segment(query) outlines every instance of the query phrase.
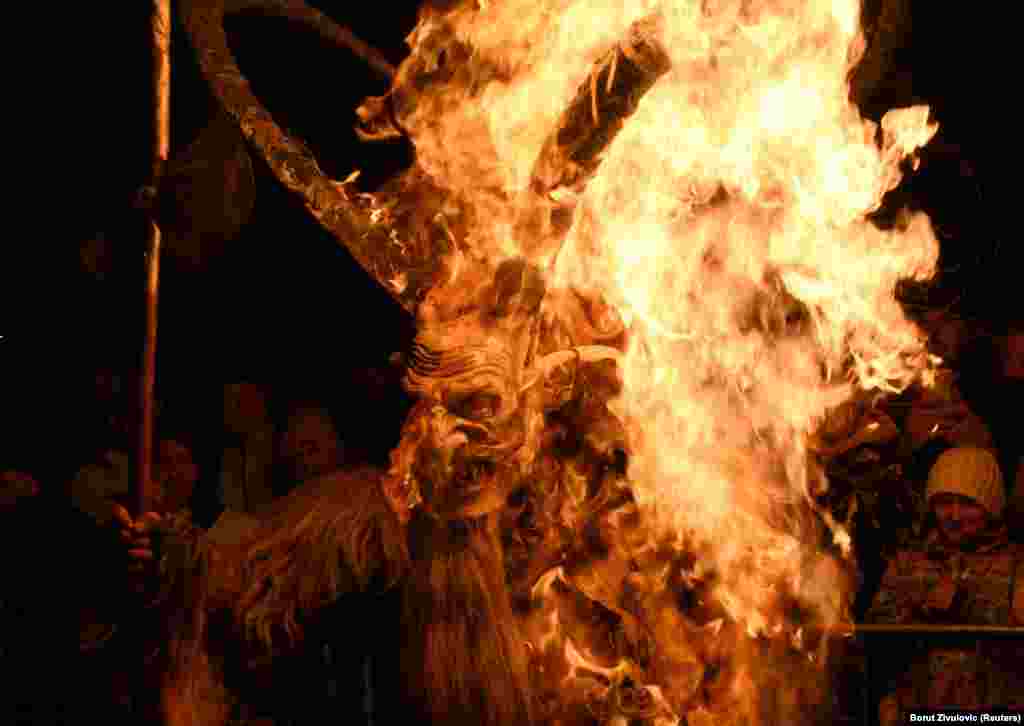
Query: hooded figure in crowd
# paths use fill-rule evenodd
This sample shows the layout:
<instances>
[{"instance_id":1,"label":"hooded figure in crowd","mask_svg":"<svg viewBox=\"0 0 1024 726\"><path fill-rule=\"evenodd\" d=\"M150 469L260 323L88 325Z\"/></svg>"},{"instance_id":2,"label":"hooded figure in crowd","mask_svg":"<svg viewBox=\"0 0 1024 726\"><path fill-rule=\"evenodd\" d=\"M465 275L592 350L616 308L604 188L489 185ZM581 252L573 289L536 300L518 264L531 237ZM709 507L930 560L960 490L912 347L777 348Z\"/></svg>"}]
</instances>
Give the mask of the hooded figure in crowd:
<instances>
[{"instance_id":1,"label":"hooded figure in crowd","mask_svg":"<svg viewBox=\"0 0 1024 726\"><path fill-rule=\"evenodd\" d=\"M929 473L926 494L932 525L921 547L899 553L891 561L867 617L870 622L886 624L1024 625L1024 549L1010 543L1003 517L1006 500L1003 479L996 457L987 449L963 445L947 450L938 458ZM903 723L907 712L914 709L983 709L1024 707L1024 649L1017 640L988 640L960 635L947 642L935 638L915 650L911 664L894 678L879 707L881 724Z\"/></svg>"}]
</instances>

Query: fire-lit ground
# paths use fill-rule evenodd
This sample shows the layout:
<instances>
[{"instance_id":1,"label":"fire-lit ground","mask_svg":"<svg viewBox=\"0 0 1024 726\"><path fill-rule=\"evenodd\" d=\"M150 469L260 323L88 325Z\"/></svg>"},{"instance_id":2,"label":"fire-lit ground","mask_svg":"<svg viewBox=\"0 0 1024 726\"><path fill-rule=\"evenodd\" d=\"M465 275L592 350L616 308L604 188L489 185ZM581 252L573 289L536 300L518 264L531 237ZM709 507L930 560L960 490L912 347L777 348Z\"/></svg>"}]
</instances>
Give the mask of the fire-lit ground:
<instances>
[{"instance_id":1,"label":"fire-lit ground","mask_svg":"<svg viewBox=\"0 0 1024 726\"><path fill-rule=\"evenodd\" d=\"M818 505L829 486L805 444L826 414L860 388L899 392L933 368L918 330L907 321L894 295L898 280L931 276L939 250L927 216L907 213L894 228L882 230L867 220L936 131L927 107L893 109L877 125L862 118L849 99L847 77L863 50L856 0L733 2L538 0L482 0L424 12L391 95L395 119L415 143L418 169L449 201L440 217L458 239L447 285L473 287L472 262L524 257L545 271L550 285L605 304L627 330L620 391L610 406L627 431L628 469L617 486L629 490L628 502L600 519L601 543L539 577L522 620L552 699L567 700L610 724L641 716L652 723L796 723L822 717L831 630L849 620L853 569L850 532ZM549 470L565 502L550 521L573 529L587 506L574 483L588 478L581 463L563 459ZM369 135L380 134L381 103L370 100L361 111ZM551 316L566 297L551 293L543 302ZM571 706L555 720L571 723Z\"/></svg>"}]
</instances>

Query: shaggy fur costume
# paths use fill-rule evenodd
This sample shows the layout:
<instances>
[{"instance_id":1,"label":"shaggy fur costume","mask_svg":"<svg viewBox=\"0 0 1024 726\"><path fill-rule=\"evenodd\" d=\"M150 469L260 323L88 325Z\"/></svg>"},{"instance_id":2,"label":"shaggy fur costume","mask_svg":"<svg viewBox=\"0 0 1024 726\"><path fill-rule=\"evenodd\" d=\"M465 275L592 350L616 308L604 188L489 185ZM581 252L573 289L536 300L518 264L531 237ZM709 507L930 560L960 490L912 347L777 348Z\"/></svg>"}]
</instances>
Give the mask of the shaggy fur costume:
<instances>
[{"instance_id":1,"label":"shaggy fur costume","mask_svg":"<svg viewBox=\"0 0 1024 726\"><path fill-rule=\"evenodd\" d=\"M531 724L527 657L510 608L495 517L444 522L419 513L403 527L383 496L379 471L343 472L309 483L280 501L241 542L226 547L201 539L193 545L165 548L167 588L163 599L171 646L163 699L169 726L219 726L227 722L234 706L256 682L253 675L298 645L306 631L318 628L367 629L366 622L333 622L341 611L330 606L345 596L356 599L391 592L400 599L398 623L373 623L369 627L393 629L392 637L381 637L378 645L400 651L382 656L395 664L382 672L393 674L401 707L414 722L495 726Z\"/></svg>"}]
</instances>

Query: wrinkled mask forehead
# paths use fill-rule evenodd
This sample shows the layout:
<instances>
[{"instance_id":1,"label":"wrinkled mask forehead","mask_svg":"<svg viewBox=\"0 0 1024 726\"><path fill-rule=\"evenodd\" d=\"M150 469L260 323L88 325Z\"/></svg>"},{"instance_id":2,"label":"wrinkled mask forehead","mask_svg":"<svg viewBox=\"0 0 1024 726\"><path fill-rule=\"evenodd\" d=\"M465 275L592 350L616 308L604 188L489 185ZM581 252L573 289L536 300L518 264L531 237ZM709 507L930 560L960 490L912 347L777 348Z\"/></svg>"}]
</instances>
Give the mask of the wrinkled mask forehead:
<instances>
[{"instance_id":1,"label":"wrinkled mask forehead","mask_svg":"<svg viewBox=\"0 0 1024 726\"><path fill-rule=\"evenodd\" d=\"M414 343L404 381L405 388L408 392L431 405L443 407L462 417L475 420L507 416L516 406L517 378L514 361L510 349L499 340L483 338L472 341L463 340L458 347L438 348L429 347L435 340L427 337Z\"/></svg>"},{"instance_id":2,"label":"wrinkled mask forehead","mask_svg":"<svg viewBox=\"0 0 1024 726\"><path fill-rule=\"evenodd\" d=\"M420 329L413 343L405 378L405 386L410 393L454 409L463 408L466 397L478 396L468 407L499 416L514 410L522 371L531 353L531 340L539 307L545 288L543 279L536 268L519 259L503 262L481 285L482 267L431 291L421 306L418 318Z\"/></svg>"}]
</instances>

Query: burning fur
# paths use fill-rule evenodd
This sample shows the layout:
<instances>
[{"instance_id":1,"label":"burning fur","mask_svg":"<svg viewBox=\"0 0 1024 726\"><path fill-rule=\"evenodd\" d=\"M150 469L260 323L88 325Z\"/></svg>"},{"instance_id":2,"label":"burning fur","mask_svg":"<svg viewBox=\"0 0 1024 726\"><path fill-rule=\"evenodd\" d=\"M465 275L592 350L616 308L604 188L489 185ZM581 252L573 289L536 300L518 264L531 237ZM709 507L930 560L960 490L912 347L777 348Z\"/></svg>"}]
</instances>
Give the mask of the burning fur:
<instances>
[{"instance_id":1,"label":"burning fur","mask_svg":"<svg viewBox=\"0 0 1024 726\"><path fill-rule=\"evenodd\" d=\"M417 148L415 166L374 195L325 179L307 152L281 132L249 91L226 47L218 4L185 2L185 20L214 91L278 176L417 320L419 333L407 358L406 389L417 398L387 472L326 480L287 500L244 547L232 552L200 547L197 593L167 693L173 723L216 723L199 705L214 702L196 686L228 681L231 654L209 651L215 627L264 654L316 621L316 613L343 596L392 588L401 593L402 687L419 722L483 724L770 724L828 719L822 701L830 628L848 618L850 535L819 503L827 483L806 450L807 436L856 386L899 391L931 367L919 331L906 320L893 295L897 280L930 275L938 250L926 216L909 216L893 230L879 230L866 219L901 177L901 163L936 132L924 107L892 111L877 128L847 101L846 76L863 48L855 0L743 2L532 0L451 3L425 10L388 96L368 100L358 113L366 138L406 134ZM309 21L311 11L296 1L266 4Z\"/></svg>"}]
</instances>

